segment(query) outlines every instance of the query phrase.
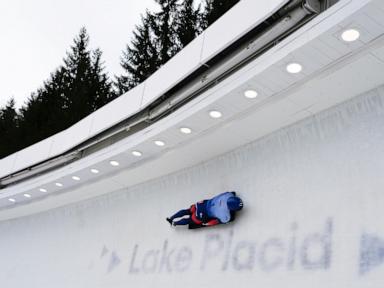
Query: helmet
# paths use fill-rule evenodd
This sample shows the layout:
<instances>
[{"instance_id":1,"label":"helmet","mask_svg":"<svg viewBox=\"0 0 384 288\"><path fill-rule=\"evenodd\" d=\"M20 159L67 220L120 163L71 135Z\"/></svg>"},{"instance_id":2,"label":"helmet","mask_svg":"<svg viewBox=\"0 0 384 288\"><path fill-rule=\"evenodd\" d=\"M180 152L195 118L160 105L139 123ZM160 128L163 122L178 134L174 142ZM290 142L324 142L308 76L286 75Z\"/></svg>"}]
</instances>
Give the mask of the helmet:
<instances>
[{"instance_id":1,"label":"helmet","mask_svg":"<svg viewBox=\"0 0 384 288\"><path fill-rule=\"evenodd\" d=\"M237 196L233 196L227 199L227 205L229 209L229 210L233 211L237 211L242 209L243 208L243 204L242 200L238 197Z\"/></svg>"}]
</instances>

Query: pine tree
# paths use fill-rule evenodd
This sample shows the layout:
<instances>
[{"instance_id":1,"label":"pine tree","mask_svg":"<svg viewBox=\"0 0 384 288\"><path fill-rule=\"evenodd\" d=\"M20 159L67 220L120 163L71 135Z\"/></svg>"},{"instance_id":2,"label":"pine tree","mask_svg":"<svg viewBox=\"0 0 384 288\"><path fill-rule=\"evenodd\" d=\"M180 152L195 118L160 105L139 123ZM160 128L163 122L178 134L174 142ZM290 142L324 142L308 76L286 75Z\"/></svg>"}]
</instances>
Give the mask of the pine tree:
<instances>
[{"instance_id":1,"label":"pine tree","mask_svg":"<svg viewBox=\"0 0 384 288\"><path fill-rule=\"evenodd\" d=\"M51 124L50 121L46 121L44 112L44 108L42 102L42 94L44 90L40 89L36 92L31 94L27 102L20 110L20 124L19 129L21 137L19 139L23 148L33 144L46 137L43 136L46 134L47 126ZM56 116L60 117L59 115Z\"/></svg>"},{"instance_id":2,"label":"pine tree","mask_svg":"<svg viewBox=\"0 0 384 288\"><path fill-rule=\"evenodd\" d=\"M241 0L205 0L204 24L205 28L209 26L213 23L231 8Z\"/></svg>"},{"instance_id":3,"label":"pine tree","mask_svg":"<svg viewBox=\"0 0 384 288\"><path fill-rule=\"evenodd\" d=\"M102 56L102 51L99 49L92 51L91 72L89 75L90 84L89 95L94 95L91 99L90 103L92 110L92 112L98 109L108 103L116 97L115 93L113 91L112 87L112 83L107 75L104 71L104 63L101 58Z\"/></svg>"},{"instance_id":4,"label":"pine tree","mask_svg":"<svg viewBox=\"0 0 384 288\"><path fill-rule=\"evenodd\" d=\"M20 146L18 135L18 115L15 106L15 102L12 97L7 103L4 108L0 108L0 159L18 150Z\"/></svg>"},{"instance_id":5,"label":"pine tree","mask_svg":"<svg viewBox=\"0 0 384 288\"><path fill-rule=\"evenodd\" d=\"M206 0L202 10L200 4L196 9L193 0L186 0L182 1L174 0L154 0L160 7L159 12L153 13L147 12L142 18L142 23L137 26L133 34L133 39L124 52L120 63L124 71L123 75L116 76L116 86L118 94L123 94L145 80L164 64L179 51L187 45L199 34L240 0Z\"/></svg>"},{"instance_id":6,"label":"pine tree","mask_svg":"<svg viewBox=\"0 0 384 288\"><path fill-rule=\"evenodd\" d=\"M113 99L115 95L112 91L112 85L106 73L103 72L103 64L101 58L102 54L99 49L93 50L88 49L89 38L85 29L86 28L82 28L78 36L75 38L74 43L64 60L64 65L58 68L44 84L42 87L32 94L27 103L20 111L20 126L19 130L21 131L23 147L28 146L63 130L74 124L86 116L107 103Z\"/></svg>"},{"instance_id":7,"label":"pine tree","mask_svg":"<svg viewBox=\"0 0 384 288\"><path fill-rule=\"evenodd\" d=\"M20 125L19 129L22 136L21 140L24 147L28 146L52 135L68 127L66 116L68 112L66 108L64 95L67 87L66 80L66 72L64 68L60 66L51 76L49 80L45 81L43 86L31 95L26 104L20 110Z\"/></svg>"},{"instance_id":8,"label":"pine tree","mask_svg":"<svg viewBox=\"0 0 384 288\"><path fill-rule=\"evenodd\" d=\"M195 10L194 5L194 0L184 0L180 5L179 11L175 20L176 24L176 30L175 32L178 39L179 46L179 50L186 46L196 37L202 32L201 18L200 5Z\"/></svg>"},{"instance_id":9,"label":"pine tree","mask_svg":"<svg viewBox=\"0 0 384 288\"><path fill-rule=\"evenodd\" d=\"M138 25L133 33L133 39L123 52L123 56L120 63L125 72L123 75L115 77L117 80L115 84L119 94L124 93L141 83L151 75L164 64L181 49L181 43L176 34L177 24L176 22L178 10L178 0L155 0L160 6L160 11L156 13L150 13L148 10L142 18L142 23Z\"/></svg>"},{"instance_id":10,"label":"pine tree","mask_svg":"<svg viewBox=\"0 0 384 288\"><path fill-rule=\"evenodd\" d=\"M74 39L74 44L64 60L64 68L66 76L65 83L63 83L67 88L63 95L65 99L64 105L69 108L66 117L69 125L73 124L107 103L115 97L111 92L112 85L108 79L108 77L103 71L101 59L102 52L99 50L92 51L88 49L89 41L89 37L85 28L82 28L78 36Z\"/></svg>"},{"instance_id":11,"label":"pine tree","mask_svg":"<svg viewBox=\"0 0 384 288\"><path fill-rule=\"evenodd\" d=\"M142 82L158 69L160 63L153 36L150 23L154 21L153 16L148 12L142 17L141 21L142 21L141 25L137 25L135 30L133 33L133 39L130 45L126 45L126 51L123 52L123 56L121 60L121 65L125 71L125 74L117 77L116 85L119 94L122 94L131 89Z\"/></svg>"},{"instance_id":12,"label":"pine tree","mask_svg":"<svg viewBox=\"0 0 384 288\"><path fill-rule=\"evenodd\" d=\"M178 11L178 0L155 0L160 6L160 11L154 14L150 23L152 29L155 36L154 37L158 53L160 63L163 65L178 52L180 48L177 44L176 27L176 22Z\"/></svg>"}]
</instances>

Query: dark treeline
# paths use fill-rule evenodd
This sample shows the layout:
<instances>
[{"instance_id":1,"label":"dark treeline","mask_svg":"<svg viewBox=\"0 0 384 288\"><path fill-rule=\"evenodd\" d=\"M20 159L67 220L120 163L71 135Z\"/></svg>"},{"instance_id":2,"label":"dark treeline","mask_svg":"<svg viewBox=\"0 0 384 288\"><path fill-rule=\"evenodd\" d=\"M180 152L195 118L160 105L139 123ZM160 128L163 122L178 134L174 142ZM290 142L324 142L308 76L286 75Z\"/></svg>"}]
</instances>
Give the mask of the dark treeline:
<instances>
[{"instance_id":1,"label":"dark treeline","mask_svg":"<svg viewBox=\"0 0 384 288\"><path fill-rule=\"evenodd\" d=\"M141 19L141 23L136 26L132 39L123 52L121 59L121 63L124 73L111 80L103 69L102 52L98 49L89 49L89 37L85 28L81 29L63 60L63 64L56 69L37 91L33 92L22 108L18 111L15 106L15 101L11 98L5 106L0 108L0 159L46 138L67 128L122 94L128 91L142 82L163 65L205 29L240 0L204 0L197 6L194 0L155 0L160 8L157 13L146 11Z\"/></svg>"}]
</instances>

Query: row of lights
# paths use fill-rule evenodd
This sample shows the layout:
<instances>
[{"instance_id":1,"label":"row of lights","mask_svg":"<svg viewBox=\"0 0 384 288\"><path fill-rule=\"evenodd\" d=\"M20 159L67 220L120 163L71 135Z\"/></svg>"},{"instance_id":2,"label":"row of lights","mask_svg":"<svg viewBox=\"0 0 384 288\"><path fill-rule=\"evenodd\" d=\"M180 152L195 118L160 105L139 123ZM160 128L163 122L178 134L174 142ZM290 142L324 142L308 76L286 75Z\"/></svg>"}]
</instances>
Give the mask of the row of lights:
<instances>
[{"instance_id":1,"label":"row of lights","mask_svg":"<svg viewBox=\"0 0 384 288\"><path fill-rule=\"evenodd\" d=\"M349 42L353 42L359 39L360 37L360 33L358 30L354 29L347 29L342 32L341 37L342 40L349 43ZM287 72L291 73L292 74L296 74L301 72L303 68L301 64L299 63L294 63L289 63L286 67Z\"/></svg>"},{"instance_id":2,"label":"row of lights","mask_svg":"<svg viewBox=\"0 0 384 288\"><path fill-rule=\"evenodd\" d=\"M359 39L360 35L359 31L355 29L348 29L343 31L341 35L341 39L346 42L353 42ZM301 72L303 68L301 64L297 63L289 63L286 67L286 71L292 74L296 74ZM244 91L244 96L249 99L253 99L258 96L258 92L254 90L251 89ZM208 111L211 118L217 119L222 117L222 112L215 110ZM192 129L188 127L180 127L180 132L184 134L192 134ZM160 147L165 146L165 142L160 140L155 140L154 144ZM142 152L136 150L131 152L133 156L138 157L142 157ZM112 160L109 164L115 167L120 165L118 161ZM93 168L89 171L94 174L98 174L100 171ZM72 176L73 181L81 181L80 177L76 176ZM44 188L40 188L39 191L43 193L49 192ZM54 184L58 187L63 187L62 183L57 182ZM31 198L31 195L25 192L24 197ZM9 198L8 200L13 203L17 201L13 198Z\"/></svg>"},{"instance_id":3,"label":"row of lights","mask_svg":"<svg viewBox=\"0 0 384 288\"><path fill-rule=\"evenodd\" d=\"M255 98L259 94L254 90L247 90L243 93L245 97L251 99ZM215 110L211 110L210 112L209 110L209 116L214 119L217 119L222 117L222 113L219 111ZM192 129L188 127L182 127L178 129L180 130L179 131L184 134L190 134L192 133ZM161 140L155 140L153 143L158 146L161 147L165 146L165 142ZM140 157L143 155L141 151L136 150L131 152L132 155L136 157ZM114 160L110 160L110 165L116 167L120 165L119 161ZM97 169L93 168L89 171L94 174L98 174L100 171ZM82 179L78 176L75 175L71 177L74 181L79 181ZM39 191L43 193L47 193L49 191L48 190L44 188L40 188ZM55 186L59 187L63 187L64 186L61 182L57 182L56 181ZM17 199L11 198L7 199L11 202L15 203ZM27 198L31 198L31 194L25 194L23 195Z\"/></svg>"}]
</instances>

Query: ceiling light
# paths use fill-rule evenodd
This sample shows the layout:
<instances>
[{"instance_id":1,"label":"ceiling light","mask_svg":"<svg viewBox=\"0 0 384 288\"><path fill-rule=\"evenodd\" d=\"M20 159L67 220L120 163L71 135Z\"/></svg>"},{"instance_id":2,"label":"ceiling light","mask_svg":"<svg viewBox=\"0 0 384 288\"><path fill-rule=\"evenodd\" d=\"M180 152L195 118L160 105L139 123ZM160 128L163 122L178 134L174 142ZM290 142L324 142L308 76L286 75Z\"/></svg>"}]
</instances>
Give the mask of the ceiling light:
<instances>
[{"instance_id":1,"label":"ceiling light","mask_svg":"<svg viewBox=\"0 0 384 288\"><path fill-rule=\"evenodd\" d=\"M13 198L12 198L7 199L11 202L15 202L17 201Z\"/></svg>"},{"instance_id":2,"label":"ceiling light","mask_svg":"<svg viewBox=\"0 0 384 288\"><path fill-rule=\"evenodd\" d=\"M288 72L292 74L296 74L302 71L302 65L298 63L291 63L286 66L287 73Z\"/></svg>"},{"instance_id":3,"label":"ceiling light","mask_svg":"<svg viewBox=\"0 0 384 288\"><path fill-rule=\"evenodd\" d=\"M141 155L143 154L139 151L132 151L132 155L136 156L137 157L143 156Z\"/></svg>"},{"instance_id":4,"label":"ceiling light","mask_svg":"<svg viewBox=\"0 0 384 288\"><path fill-rule=\"evenodd\" d=\"M344 41L347 42L352 42L358 40L360 36L360 32L358 30L354 29L348 29L343 32L341 36Z\"/></svg>"},{"instance_id":5,"label":"ceiling light","mask_svg":"<svg viewBox=\"0 0 384 288\"><path fill-rule=\"evenodd\" d=\"M95 169L91 169L90 171L94 174L98 174L99 172L99 170Z\"/></svg>"},{"instance_id":6,"label":"ceiling light","mask_svg":"<svg viewBox=\"0 0 384 288\"><path fill-rule=\"evenodd\" d=\"M193 131L189 128L187 127L184 127L180 128L180 131L185 134L189 134Z\"/></svg>"},{"instance_id":7,"label":"ceiling light","mask_svg":"<svg viewBox=\"0 0 384 288\"><path fill-rule=\"evenodd\" d=\"M45 193L47 192L47 190L43 188L40 188L39 191Z\"/></svg>"},{"instance_id":8,"label":"ceiling light","mask_svg":"<svg viewBox=\"0 0 384 288\"><path fill-rule=\"evenodd\" d=\"M218 111L214 110L213 110L209 112L210 117L215 118L220 118L222 115L222 113Z\"/></svg>"},{"instance_id":9,"label":"ceiling light","mask_svg":"<svg viewBox=\"0 0 384 288\"><path fill-rule=\"evenodd\" d=\"M63 187L63 184L58 182L54 184L58 187Z\"/></svg>"},{"instance_id":10,"label":"ceiling light","mask_svg":"<svg viewBox=\"0 0 384 288\"><path fill-rule=\"evenodd\" d=\"M80 179L80 177L76 176L72 176L72 179L76 181L79 181Z\"/></svg>"},{"instance_id":11,"label":"ceiling light","mask_svg":"<svg viewBox=\"0 0 384 288\"><path fill-rule=\"evenodd\" d=\"M247 90L244 92L244 96L247 98L252 99L257 97L258 95L258 93L254 90Z\"/></svg>"},{"instance_id":12,"label":"ceiling light","mask_svg":"<svg viewBox=\"0 0 384 288\"><path fill-rule=\"evenodd\" d=\"M154 140L155 145L160 146L164 146L165 144L166 143L160 140L156 140L155 142Z\"/></svg>"},{"instance_id":13,"label":"ceiling light","mask_svg":"<svg viewBox=\"0 0 384 288\"><path fill-rule=\"evenodd\" d=\"M23 195L27 198L31 198L31 195L27 193L26 193Z\"/></svg>"},{"instance_id":14,"label":"ceiling light","mask_svg":"<svg viewBox=\"0 0 384 288\"><path fill-rule=\"evenodd\" d=\"M119 162L118 162L114 160L112 160L111 162L110 160L110 165L115 166L119 166Z\"/></svg>"}]
</instances>

